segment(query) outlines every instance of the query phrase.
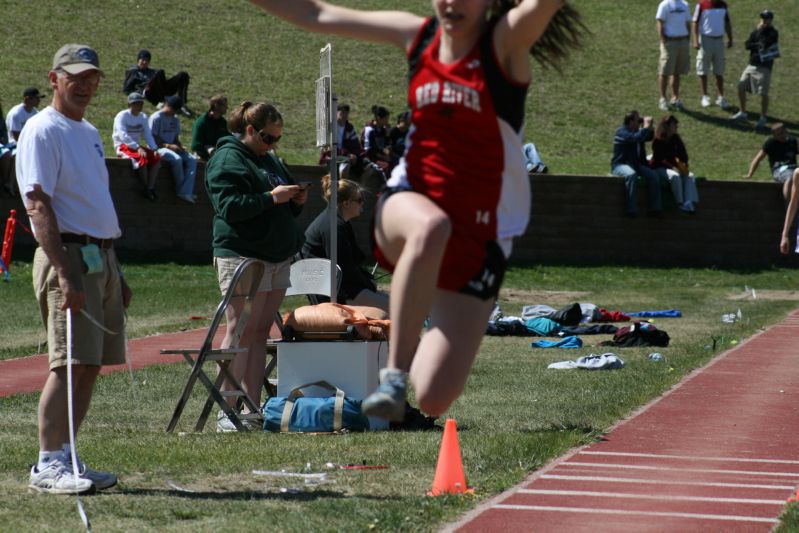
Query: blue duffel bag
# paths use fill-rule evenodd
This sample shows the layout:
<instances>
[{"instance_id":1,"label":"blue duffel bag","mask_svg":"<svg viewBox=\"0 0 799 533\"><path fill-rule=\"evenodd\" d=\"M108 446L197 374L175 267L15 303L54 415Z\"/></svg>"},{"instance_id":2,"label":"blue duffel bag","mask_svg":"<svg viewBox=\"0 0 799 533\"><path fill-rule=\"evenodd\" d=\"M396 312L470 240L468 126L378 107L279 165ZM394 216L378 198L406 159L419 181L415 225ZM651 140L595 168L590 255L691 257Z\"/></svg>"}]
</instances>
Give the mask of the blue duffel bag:
<instances>
[{"instance_id":1,"label":"blue duffel bag","mask_svg":"<svg viewBox=\"0 0 799 533\"><path fill-rule=\"evenodd\" d=\"M324 381L320 381L301 386L292 390L288 397L272 397L267 400L262 410L264 418L264 430L274 432L330 433L344 430L353 431L369 430L369 420L361 411L361 401L345 397L345 392ZM326 397L304 397L301 389L316 386L330 390L334 395Z\"/></svg>"}]
</instances>

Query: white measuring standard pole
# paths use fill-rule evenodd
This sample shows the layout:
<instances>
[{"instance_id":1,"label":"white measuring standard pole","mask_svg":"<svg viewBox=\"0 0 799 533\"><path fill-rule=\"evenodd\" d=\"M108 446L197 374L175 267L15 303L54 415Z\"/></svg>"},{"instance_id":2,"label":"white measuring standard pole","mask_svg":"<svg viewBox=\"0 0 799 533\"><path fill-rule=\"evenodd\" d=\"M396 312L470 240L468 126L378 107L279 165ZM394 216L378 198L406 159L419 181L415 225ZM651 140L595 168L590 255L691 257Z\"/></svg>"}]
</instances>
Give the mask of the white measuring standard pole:
<instances>
[{"instance_id":1,"label":"white measuring standard pole","mask_svg":"<svg viewBox=\"0 0 799 533\"><path fill-rule=\"evenodd\" d=\"M335 303L337 299L337 215L338 161L337 146L338 142L337 127L337 98L332 89L332 47L329 43L320 50L320 77L317 81L317 146L327 145L330 150L329 171L330 177L331 197L329 203L330 260L330 301Z\"/></svg>"}]
</instances>

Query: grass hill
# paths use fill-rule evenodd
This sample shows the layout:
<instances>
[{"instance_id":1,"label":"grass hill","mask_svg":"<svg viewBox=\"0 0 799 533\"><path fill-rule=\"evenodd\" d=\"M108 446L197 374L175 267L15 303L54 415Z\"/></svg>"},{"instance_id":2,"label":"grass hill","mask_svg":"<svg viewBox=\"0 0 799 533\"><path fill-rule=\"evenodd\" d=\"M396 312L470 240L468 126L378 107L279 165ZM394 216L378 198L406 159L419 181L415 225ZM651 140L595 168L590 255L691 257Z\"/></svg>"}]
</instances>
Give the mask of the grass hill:
<instances>
[{"instance_id":1,"label":"grass hill","mask_svg":"<svg viewBox=\"0 0 799 533\"><path fill-rule=\"evenodd\" d=\"M42 0L38 2L3 2L5 30L2 36L0 99L5 111L20 101L23 88L34 85L51 93L46 78L55 50L67 42L86 42L98 50L106 77L87 118L99 128L111 156L110 134L114 115L127 104L120 90L125 68L134 63L138 48L150 48L154 65L170 74L183 69L192 75L189 106L203 112L211 95L224 92L233 104L246 99L274 101L285 117L286 129L280 152L290 163L315 163L318 155L314 145L314 83L318 73L318 51L327 41L334 44L334 90L353 107L352 119L359 127L368 119L370 105L378 103L389 108L394 116L405 108L405 64L403 54L395 48L305 33L267 15L244 0L215 1L175 0L167 4L156 0ZM613 132L628 108L658 117L656 75L658 48L654 19L657 0L574 0L594 34L585 50L577 53L561 75L536 66L527 104L526 138L535 142L547 163L555 173L607 174ZM689 151L694 173L713 179L736 179L743 175L767 133L753 130L753 122L743 125L730 123L728 113L714 107L704 110L699 106L698 78L693 73L683 78L682 96L688 110L679 114L681 131ZM736 44L727 54L726 92L729 100L737 105L736 84L748 56L742 45L758 20L757 14L766 7L774 11L783 55L776 63L772 84L770 118L784 121L799 131L799 114L795 90L799 39L793 21L799 20L799 4L794 0L736 0L730 3ZM432 14L429 0L341 0L339 4L376 9L399 8L423 14ZM185 143L190 139L191 119L182 119ZM759 112L759 98L750 99L750 114ZM764 164L756 179L771 179Z\"/></svg>"}]
</instances>

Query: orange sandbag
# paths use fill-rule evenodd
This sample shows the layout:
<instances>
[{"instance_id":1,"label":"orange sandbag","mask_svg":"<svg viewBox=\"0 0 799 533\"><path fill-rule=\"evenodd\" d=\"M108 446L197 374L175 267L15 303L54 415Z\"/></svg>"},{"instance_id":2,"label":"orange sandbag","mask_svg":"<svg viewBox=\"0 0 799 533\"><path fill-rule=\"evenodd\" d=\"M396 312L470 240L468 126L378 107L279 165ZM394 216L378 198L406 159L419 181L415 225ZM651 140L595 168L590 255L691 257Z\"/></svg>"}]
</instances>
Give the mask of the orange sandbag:
<instances>
[{"instance_id":1,"label":"orange sandbag","mask_svg":"<svg viewBox=\"0 0 799 533\"><path fill-rule=\"evenodd\" d=\"M390 325L390 321L386 319L387 313L378 308L359 306L348 306L332 303L322 303L317 305L300 307L289 313L284 318L284 325L289 326L296 332L345 332L348 326L354 326L359 337L366 340L377 339L387 339Z\"/></svg>"}]
</instances>

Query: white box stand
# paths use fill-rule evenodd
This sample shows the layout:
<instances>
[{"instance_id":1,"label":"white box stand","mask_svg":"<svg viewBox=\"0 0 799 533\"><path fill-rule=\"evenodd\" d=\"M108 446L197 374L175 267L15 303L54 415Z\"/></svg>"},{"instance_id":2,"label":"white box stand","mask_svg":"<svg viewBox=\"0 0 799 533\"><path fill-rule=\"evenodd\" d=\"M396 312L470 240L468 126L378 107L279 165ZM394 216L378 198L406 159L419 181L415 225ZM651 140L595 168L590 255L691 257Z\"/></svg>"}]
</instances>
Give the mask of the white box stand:
<instances>
[{"instance_id":1,"label":"white box stand","mask_svg":"<svg viewBox=\"0 0 799 533\"><path fill-rule=\"evenodd\" d=\"M361 401L377 387L379 380L379 370L387 365L388 345L386 341L345 341L287 342L278 342L277 377L277 396L287 397L293 389L308 383L323 380L343 390L347 397ZM330 391L317 387L309 387L303 391L306 397L322 397L330 395ZM388 429L389 423L384 419L369 417L371 430Z\"/></svg>"}]
</instances>

